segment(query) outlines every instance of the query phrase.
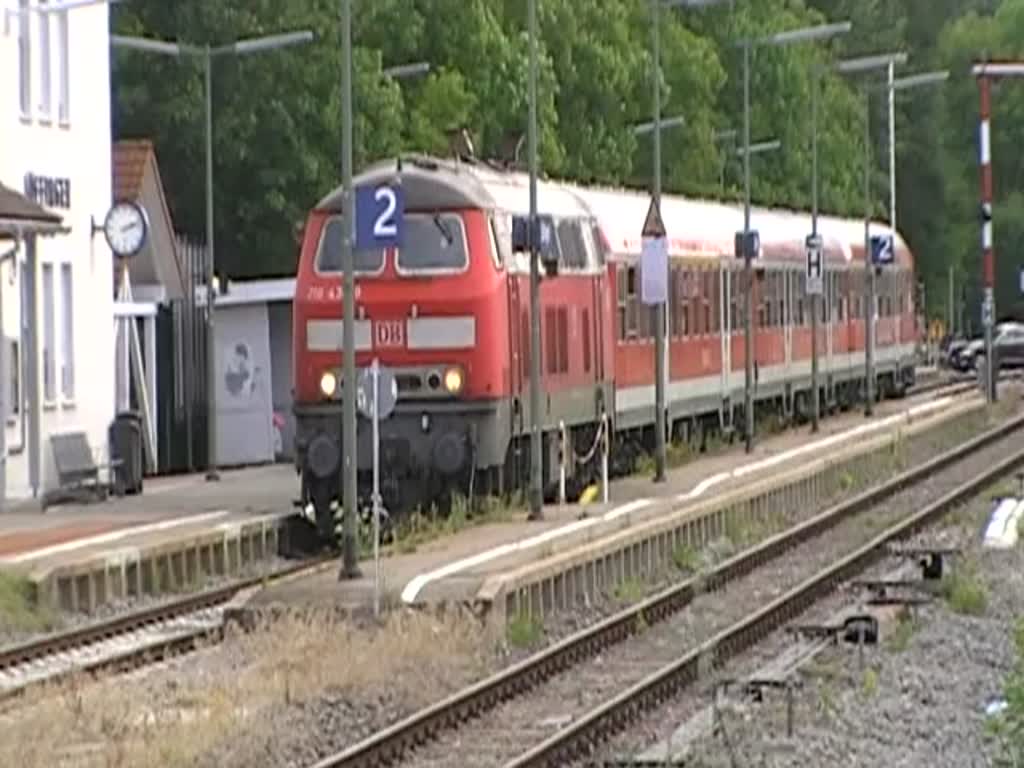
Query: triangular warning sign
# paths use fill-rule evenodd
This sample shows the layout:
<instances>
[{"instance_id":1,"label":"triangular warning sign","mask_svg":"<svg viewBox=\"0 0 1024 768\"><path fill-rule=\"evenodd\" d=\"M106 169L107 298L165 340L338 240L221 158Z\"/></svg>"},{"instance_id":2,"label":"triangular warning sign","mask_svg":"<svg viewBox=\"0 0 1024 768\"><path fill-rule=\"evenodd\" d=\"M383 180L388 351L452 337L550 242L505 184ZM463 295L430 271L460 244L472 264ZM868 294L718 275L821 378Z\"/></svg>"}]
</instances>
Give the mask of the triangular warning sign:
<instances>
[{"instance_id":1,"label":"triangular warning sign","mask_svg":"<svg viewBox=\"0 0 1024 768\"><path fill-rule=\"evenodd\" d=\"M657 238L664 238L667 234L660 210L655 198L652 197L651 202L642 231L642 237Z\"/></svg>"}]
</instances>

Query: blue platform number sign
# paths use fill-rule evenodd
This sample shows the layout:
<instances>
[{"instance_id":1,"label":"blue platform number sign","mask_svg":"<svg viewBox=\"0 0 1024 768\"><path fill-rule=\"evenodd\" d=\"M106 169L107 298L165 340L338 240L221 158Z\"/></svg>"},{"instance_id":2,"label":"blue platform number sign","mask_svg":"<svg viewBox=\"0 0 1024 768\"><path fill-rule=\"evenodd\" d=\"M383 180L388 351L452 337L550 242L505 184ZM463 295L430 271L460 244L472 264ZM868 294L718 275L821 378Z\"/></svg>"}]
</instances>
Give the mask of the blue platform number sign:
<instances>
[{"instance_id":1,"label":"blue platform number sign","mask_svg":"<svg viewBox=\"0 0 1024 768\"><path fill-rule=\"evenodd\" d=\"M893 239L892 235L873 235L871 238L871 249L872 263L876 266L883 266L892 264L894 260L894 254Z\"/></svg>"},{"instance_id":2,"label":"blue platform number sign","mask_svg":"<svg viewBox=\"0 0 1024 768\"><path fill-rule=\"evenodd\" d=\"M400 186L387 184L357 186L355 207L356 219L356 248L360 250L401 247L403 243L404 233L404 197Z\"/></svg>"}]
</instances>

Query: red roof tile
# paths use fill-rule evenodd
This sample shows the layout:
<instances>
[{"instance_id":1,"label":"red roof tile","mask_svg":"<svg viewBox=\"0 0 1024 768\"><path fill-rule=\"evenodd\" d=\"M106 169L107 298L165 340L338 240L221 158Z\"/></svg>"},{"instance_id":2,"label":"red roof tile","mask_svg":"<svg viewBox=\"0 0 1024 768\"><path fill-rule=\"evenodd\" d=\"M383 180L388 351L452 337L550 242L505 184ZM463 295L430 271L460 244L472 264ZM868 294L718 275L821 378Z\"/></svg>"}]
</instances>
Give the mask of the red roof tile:
<instances>
[{"instance_id":1,"label":"red roof tile","mask_svg":"<svg viewBox=\"0 0 1024 768\"><path fill-rule=\"evenodd\" d=\"M145 170L149 157L154 151L152 142L148 140L124 140L113 143L113 195L115 201L136 200L140 197Z\"/></svg>"}]
</instances>

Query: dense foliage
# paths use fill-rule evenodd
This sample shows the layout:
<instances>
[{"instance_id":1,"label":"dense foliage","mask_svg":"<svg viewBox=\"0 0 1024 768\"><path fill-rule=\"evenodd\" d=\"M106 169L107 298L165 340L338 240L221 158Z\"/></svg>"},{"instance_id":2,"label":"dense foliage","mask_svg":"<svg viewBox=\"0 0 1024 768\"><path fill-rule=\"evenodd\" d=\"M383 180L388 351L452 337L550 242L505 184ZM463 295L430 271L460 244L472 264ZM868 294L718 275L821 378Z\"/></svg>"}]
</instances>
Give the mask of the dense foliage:
<instances>
[{"instance_id":1,"label":"dense foliage","mask_svg":"<svg viewBox=\"0 0 1024 768\"><path fill-rule=\"evenodd\" d=\"M978 89L968 70L972 60L1024 55L1024 0L733 0L732 6L664 11L662 31L663 114L686 116L686 126L664 132L665 190L737 198L742 179L734 145L715 139L716 131L742 127L742 58L735 42L745 36L849 18L854 32L831 43L755 49L752 70L752 137L781 139L783 150L753 158L753 196L760 203L806 208L810 205L810 98L813 66L841 57L904 49L911 56L900 75L949 66L948 84L904 92L897 97L897 224L917 254L931 315L945 316L949 267L969 289L968 322L975 320L980 247L977 153ZM340 2L334 0L136 0L113 10L116 32L208 44L301 28L314 29L316 42L303 47L215 61L213 74L217 266L235 276L289 273L294 267L296 222L340 177ZM445 152L449 127L469 128L478 154L494 156L510 134L524 130L527 112L526 0L355 0L355 153L357 165L405 150ZM651 119L651 0L540 0L541 61L539 117L544 174L647 187L652 173L650 136L634 136L630 126ZM115 136L155 139L176 226L198 239L204 231L202 65L118 49L114 50ZM1003 311L1019 300L1016 275L1024 242L1024 156L1015 151L1024 104L1024 82L996 88L993 136L996 186L996 248L1000 271L998 302ZM862 79L825 76L821 114L822 205L826 211L855 216L864 215ZM886 94L876 91L871 98L871 203L875 216L889 219ZM382 68L425 59L433 65L429 76L398 81L382 75Z\"/></svg>"}]
</instances>

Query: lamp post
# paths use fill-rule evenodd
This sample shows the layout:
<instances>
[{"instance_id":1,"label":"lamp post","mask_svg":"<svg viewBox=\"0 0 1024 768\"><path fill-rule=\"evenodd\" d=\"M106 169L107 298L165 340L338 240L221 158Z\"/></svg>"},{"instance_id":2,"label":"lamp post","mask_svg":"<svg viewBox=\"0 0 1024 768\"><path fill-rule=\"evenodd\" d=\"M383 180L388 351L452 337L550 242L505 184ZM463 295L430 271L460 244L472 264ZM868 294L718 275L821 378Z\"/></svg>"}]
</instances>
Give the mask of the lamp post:
<instances>
[{"instance_id":1,"label":"lamp post","mask_svg":"<svg viewBox=\"0 0 1024 768\"><path fill-rule=\"evenodd\" d=\"M818 229L819 204L818 125L819 92L821 85L821 68L815 65L812 77L812 228L809 249L814 249L814 255L818 263L817 290L812 290L810 264L808 266L805 288L810 300L809 305L811 316L811 352L812 434L819 431L820 409L818 335L819 311L817 302L820 294L824 292L827 284L824 273L824 250L821 245ZM847 22L846 32L852 26Z\"/></svg>"},{"instance_id":2,"label":"lamp post","mask_svg":"<svg viewBox=\"0 0 1024 768\"><path fill-rule=\"evenodd\" d=\"M342 342L343 374L342 455L343 521L342 568L338 578L356 579L362 574L358 566L357 447L355 338L354 219L353 162L352 73L352 0L341 0L342 86L342 221L341 254L343 293L343 325Z\"/></svg>"},{"instance_id":3,"label":"lamp post","mask_svg":"<svg viewBox=\"0 0 1024 768\"><path fill-rule=\"evenodd\" d=\"M871 218L870 185L870 93L866 86L863 91L864 105L864 144L865 148L864 167L864 201L865 209L864 232L864 254L866 275L867 298L865 305L865 415L869 417L873 414L874 388L874 356L876 275L871 260L870 224ZM890 72L894 64L906 63L907 54L903 52L895 52L856 58L839 62L835 69L842 74L855 74L883 68ZM890 144L894 146L894 135L889 135ZM890 127L894 127L894 122L890 122Z\"/></svg>"},{"instance_id":4,"label":"lamp post","mask_svg":"<svg viewBox=\"0 0 1024 768\"><path fill-rule=\"evenodd\" d=\"M750 142L750 58L752 48L756 46L781 46L798 43L826 40L849 31L852 26L849 21L783 31L763 38L746 38L740 44L743 50L744 138L744 222L742 244L742 254L744 259L745 327L745 450L749 454L753 449L754 407L752 394L753 362L752 293L752 258L750 219L751 215Z\"/></svg>"},{"instance_id":5,"label":"lamp post","mask_svg":"<svg viewBox=\"0 0 1024 768\"><path fill-rule=\"evenodd\" d=\"M661 60L660 41L661 11L663 7L692 9L710 7L719 4L725 0L651 0L653 55L652 81L654 118L653 125L654 140L653 151L654 177L652 195L654 209L660 211L662 188L661 133L663 127L661 116ZM667 315L665 302L658 302L652 309L655 337L655 482L664 482L667 459L666 434L666 396L668 367L667 330Z\"/></svg>"},{"instance_id":6,"label":"lamp post","mask_svg":"<svg viewBox=\"0 0 1024 768\"><path fill-rule=\"evenodd\" d=\"M868 295L865 312L865 416L872 416L875 396L874 355L876 327L876 273L871 256L870 224L871 220L870 181L870 94L872 90L885 89L890 97L890 107L894 106L894 95L896 91L936 84L949 78L947 70L919 74L897 79L888 78L884 84L872 87L868 86L863 87L865 131L864 190L865 219L864 246L866 277ZM845 74L861 73L881 69L891 72L895 64L905 63L908 57L903 51L864 57L842 61L835 66L838 72ZM895 147L895 134L891 133L889 139L890 147ZM889 126L894 132L894 120L890 119ZM896 168L893 160L891 169Z\"/></svg>"},{"instance_id":7,"label":"lamp post","mask_svg":"<svg viewBox=\"0 0 1024 768\"><path fill-rule=\"evenodd\" d=\"M216 47L162 41L145 38L111 35L111 45L117 47L181 58L189 56L201 59L204 64L206 193L206 234L208 257L206 262L207 344L207 394L208 406L207 425L208 451L206 480L218 481L216 425L217 379L215 361L215 300L214 277L215 258L214 237L212 105L212 59L233 55L248 55L310 42L314 36L310 30L295 32L246 39Z\"/></svg>"},{"instance_id":8,"label":"lamp post","mask_svg":"<svg viewBox=\"0 0 1024 768\"><path fill-rule=\"evenodd\" d=\"M539 520L543 518L541 435L540 419L541 401L540 383L541 371L540 350L541 346L539 273L537 241L538 227L538 209L537 192L538 178L537 95L538 66L537 57L537 0L528 0L529 63L528 154L529 176L529 212L528 235L530 258L530 314L531 320L530 357L530 382L529 389L531 422L530 451L531 467L529 487L529 520Z\"/></svg>"}]
</instances>

